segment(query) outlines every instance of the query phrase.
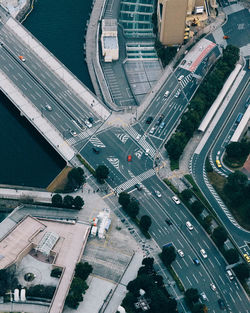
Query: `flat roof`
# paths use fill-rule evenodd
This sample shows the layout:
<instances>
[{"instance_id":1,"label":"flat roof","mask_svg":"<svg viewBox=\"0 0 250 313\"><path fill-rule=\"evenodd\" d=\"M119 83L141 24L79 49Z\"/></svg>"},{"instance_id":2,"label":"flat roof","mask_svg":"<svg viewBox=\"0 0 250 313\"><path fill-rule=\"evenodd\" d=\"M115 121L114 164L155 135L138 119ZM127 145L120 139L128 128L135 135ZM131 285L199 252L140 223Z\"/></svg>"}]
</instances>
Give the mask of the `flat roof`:
<instances>
[{"instance_id":1,"label":"flat roof","mask_svg":"<svg viewBox=\"0 0 250 313\"><path fill-rule=\"evenodd\" d=\"M103 36L103 38L104 48L108 50L117 49L118 49L118 40L116 36Z\"/></svg>"}]
</instances>

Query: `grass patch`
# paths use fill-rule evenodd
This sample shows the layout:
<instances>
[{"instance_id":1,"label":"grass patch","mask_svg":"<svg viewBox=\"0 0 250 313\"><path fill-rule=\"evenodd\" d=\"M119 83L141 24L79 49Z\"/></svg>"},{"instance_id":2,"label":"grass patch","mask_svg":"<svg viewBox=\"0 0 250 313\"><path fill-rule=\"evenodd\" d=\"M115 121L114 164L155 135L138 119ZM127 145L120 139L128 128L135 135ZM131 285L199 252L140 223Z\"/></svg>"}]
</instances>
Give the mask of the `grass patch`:
<instances>
[{"instance_id":1,"label":"grass patch","mask_svg":"<svg viewBox=\"0 0 250 313\"><path fill-rule=\"evenodd\" d=\"M80 162L86 167L84 168L87 168L92 175L95 176L95 171L85 159L84 158L83 159L81 155L77 154L77 157Z\"/></svg>"},{"instance_id":2,"label":"grass patch","mask_svg":"<svg viewBox=\"0 0 250 313\"><path fill-rule=\"evenodd\" d=\"M179 158L178 160L170 159L170 167L171 171L178 170L179 168Z\"/></svg>"},{"instance_id":3,"label":"grass patch","mask_svg":"<svg viewBox=\"0 0 250 313\"><path fill-rule=\"evenodd\" d=\"M175 193L178 195L179 195L179 192L178 189L170 182L171 181L166 178L163 179L163 180L166 185Z\"/></svg>"},{"instance_id":4,"label":"grass patch","mask_svg":"<svg viewBox=\"0 0 250 313\"><path fill-rule=\"evenodd\" d=\"M169 267L167 267L168 270L172 277L176 283L178 288L182 293L183 291L184 293L185 289L181 281L177 275L174 270L170 265Z\"/></svg>"}]
</instances>

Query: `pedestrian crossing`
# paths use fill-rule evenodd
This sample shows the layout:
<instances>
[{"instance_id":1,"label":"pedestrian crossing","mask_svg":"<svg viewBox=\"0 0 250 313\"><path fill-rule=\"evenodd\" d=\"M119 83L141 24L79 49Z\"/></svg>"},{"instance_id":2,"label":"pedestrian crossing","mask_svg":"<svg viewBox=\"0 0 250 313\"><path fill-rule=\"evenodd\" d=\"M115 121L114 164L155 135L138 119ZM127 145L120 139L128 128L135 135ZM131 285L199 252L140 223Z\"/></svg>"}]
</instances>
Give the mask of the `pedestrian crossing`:
<instances>
[{"instance_id":1,"label":"pedestrian crossing","mask_svg":"<svg viewBox=\"0 0 250 313\"><path fill-rule=\"evenodd\" d=\"M156 151L152 146L152 145L147 142L146 139L146 135L141 136L140 139L137 139L139 134L133 127L129 125L129 126L126 127L125 130L130 136L136 140L141 147L145 150L149 150L148 154L153 158L154 158Z\"/></svg>"},{"instance_id":2,"label":"pedestrian crossing","mask_svg":"<svg viewBox=\"0 0 250 313\"><path fill-rule=\"evenodd\" d=\"M118 158L114 158L111 157L106 159L109 161L118 171L119 169L119 159Z\"/></svg>"},{"instance_id":3,"label":"pedestrian crossing","mask_svg":"<svg viewBox=\"0 0 250 313\"><path fill-rule=\"evenodd\" d=\"M184 88L193 78L192 73L190 73L186 76L179 82L182 88Z\"/></svg>"},{"instance_id":4,"label":"pedestrian crossing","mask_svg":"<svg viewBox=\"0 0 250 313\"><path fill-rule=\"evenodd\" d=\"M141 159L141 158L143 154L143 150L139 150L134 153L137 158L140 159Z\"/></svg>"},{"instance_id":5,"label":"pedestrian crossing","mask_svg":"<svg viewBox=\"0 0 250 313\"><path fill-rule=\"evenodd\" d=\"M78 134L77 135L76 137L72 137L66 140L66 142L70 144L71 145L73 145L79 141L87 138L91 137L92 135L95 131L95 129L93 128L89 129L88 129Z\"/></svg>"},{"instance_id":6,"label":"pedestrian crossing","mask_svg":"<svg viewBox=\"0 0 250 313\"><path fill-rule=\"evenodd\" d=\"M119 193L128 189L135 185L135 184L140 183L144 180L145 180L155 175L155 173L153 169L151 169L135 177L133 177L129 180L120 185L115 188L116 193L119 194Z\"/></svg>"}]
</instances>

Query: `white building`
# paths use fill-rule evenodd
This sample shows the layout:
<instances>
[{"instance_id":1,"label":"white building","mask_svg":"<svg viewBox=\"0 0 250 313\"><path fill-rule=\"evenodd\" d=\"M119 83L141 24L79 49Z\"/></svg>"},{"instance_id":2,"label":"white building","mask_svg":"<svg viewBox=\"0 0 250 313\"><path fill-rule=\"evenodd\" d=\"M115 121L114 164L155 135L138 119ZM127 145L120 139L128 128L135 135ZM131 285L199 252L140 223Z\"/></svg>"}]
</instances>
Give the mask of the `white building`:
<instances>
[{"instance_id":1,"label":"white building","mask_svg":"<svg viewBox=\"0 0 250 313\"><path fill-rule=\"evenodd\" d=\"M102 53L105 62L111 62L114 60L118 60L119 58L119 49L117 33L117 20L115 19L103 19L102 22L102 33L101 37Z\"/></svg>"}]
</instances>

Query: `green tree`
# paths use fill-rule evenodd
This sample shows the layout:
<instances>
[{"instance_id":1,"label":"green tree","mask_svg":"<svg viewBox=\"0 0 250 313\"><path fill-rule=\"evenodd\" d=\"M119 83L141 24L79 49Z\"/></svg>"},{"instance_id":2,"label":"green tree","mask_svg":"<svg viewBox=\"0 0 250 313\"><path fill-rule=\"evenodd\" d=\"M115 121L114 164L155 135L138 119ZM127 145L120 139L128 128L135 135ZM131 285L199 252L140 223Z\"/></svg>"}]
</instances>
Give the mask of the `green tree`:
<instances>
[{"instance_id":1,"label":"green tree","mask_svg":"<svg viewBox=\"0 0 250 313\"><path fill-rule=\"evenodd\" d=\"M212 219L213 219L211 215L207 215L201 222L202 225L207 232L210 233L210 228L212 224Z\"/></svg>"},{"instance_id":2,"label":"green tree","mask_svg":"<svg viewBox=\"0 0 250 313\"><path fill-rule=\"evenodd\" d=\"M218 226L218 227L214 229L212 236L212 237L214 241L218 247L222 247L224 244L224 243L227 239L228 238L227 233L224 227L220 226Z\"/></svg>"},{"instance_id":3,"label":"green tree","mask_svg":"<svg viewBox=\"0 0 250 313\"><path fill-rule=\"evenodd\" d=\"M176 256L175 248L172 246L168 247L163 247L161 255L162 260L165 265L165 266L169 267L174 260L175 260Z\"/></svg>"},{"instance_id":4,"label":"green tree","mask_svg":"<svg viewBox=\"0 0 250 313\"><path fill-rule=\"evenodd\" d=\"M145 258L142 260L142 266L143 264L146 268L147 267L151 269L153 269L154 259L155 258L149 257Z\"/></svg>"},{"instance_id":5,"label":"green tree","mask_svg":"<svg viewBox=\"0 0 250 313\"><path fill-rule=\"evenodd\" d=\"M69 195L66 195L63 200L63 206L67 208L72 208L73 204L73 197Z\"/></svg>"},{"instance_id":6,"label":"green tree","mask_svg":"<svg viewBox=\"0 0 250 313\"><path fill-rule=\"evenodd\" d=\"M84 262L84 263L81 262L77 264L75 270L75 277L81 278L81 279L85 281L88 277L91 272L92 274L93 268L88 262Z\"/></svg>"},{"instance_id":7,"label":"green tree","mask_svg":"<svg viewBox=\"0 0 250 313\"><path fill-rule=\"evenodd\" d=\"M105 179L108 178L109 172L109 170L107 166L103 165L99 165L96 169L95 173L96 175L96 177L99 182L99 183L103 184Z\"/></svg>"},{"instance_id":8,"label":"green tree","mask_svg":"<svg viewBox=\"0 0 250 313\"><path fill-rule=\"evenodd\" d=\"M80 209L82 208L84 204L84 200L79 196L76 196L73 200L73 204L76 209Z\"/></svg>"},{"instance_id":9,"label":"green tree","mask_svg":"<svg viewBox=\"0 0 250 313\"><path fill-rule=\"evenodd\" d=\"M204 313L205 311L205 305L201 303L196 303L198 304L194 304L192 308L192 313Z\"/></svg>"},{"instance_id":10,"label":"green tree","mask_svg":"<svg viewBox=\"0 0 250 313\"><path fill-rule=\"evenodd\" d=\"M125 209L127 208L130 202L130 196L129 194L125 192L121 192L119 195L118 201L121 206Z\"/></svg>"},{"instance_id":11,"label":"green tree","mask_svg":"<svg viewBox=\"0 0 250 313\"><path fill-rule=\"evenodd\" d=\"M181 193L182 198L183 196L184 201L188 201L192 198L193 194L193 192L189 189L184 189Z\"/></svg>"},{"instance_id":12,"label":"green tree","mask_svg":"<svg viewBox=\"0 0 250 313\"><path fill-rule=\"evenodd\" d=\"M61 276L62 270L62 269L57 267L53 269L52 268L50 276L53 277L59 278Z\"/></svg>"},{"instance_id":13,"label":"green tree","mask_svg":"<svg viewBox=\"0 0 250 313\"><path fill-rule=\"evenodd\" d=\"M136 297L133 293L129 292L126 295L126 296L123 300L121 305L126 308L126 312L132 312L133 312L134 308L134 303L138 302ZM130 308L130 311L129 310Z\"/></svg>"},{"instance_id":14,"label":"green tree","mask_svg":"<svg viewBox=\"0 0 250 313\"><path fill-rule=\"evenodd\" d=\"M176 160L178 160L180 157L182 153L184 148L187 141L187 139L184 132L175 132L177 133L173 134L169 141L166 143L165 148L166 148L170 158Z\"/></svg>"},{"instance_id":15,"label":"green tree","mask_svg":"<svg viewBox=\"0 0 250 313\"><path fill-rule=\"evenodd\" d=\"M246 279L248 279L250 277L249 266L244 263L242 263L238 265L233 268L233 270L240 281L244 283Z\"/></svg>"},{"instance_id":16,"label":"green tree","mask_svg":"<svg viewBox=\"0 0 250 313\"><path fill-rule=\"evenodd\" d=\"M128 205L126 209L127 214L133 218L136 218L137 214L138 216L139 210L139 205L138 201L132 200Z\"/></svg>"},{"instance_id":17,"label":"green tree","mask_svg":"<svg viewBox=\"0 0 250 313\"><path fill-rule=\"evenodd\" d=\"M228 263L231 264L237 263L239 260L239 254L237 250L233 248L230 249L225 251L224 255Z\"/></svg>"},{"instance_id":18,"label":"green tree","mask_svg":"<svg viewBox=\"0 0 250 313\"><path fill-rule=\"evenodd\" d=\"M52 199L52 205L56 207L62 207L63 199L62 201L62 196L59 194L55 194L54 196L53 194L51 201Z\"/></svg>"},{"instance_id":19,"label":"green tree","mask_svg":"<svg viewBox=\"0 0 250 313\"><path fill-rule=\"evenodd\" d=\"M140 226L144 231L148 232L149 229L152 223L152 221L150 217L151 216L145 215L143 215L140 220Z\"/></svg>"},{"instance_id":20,"label":"green tree","mask_svg":"<svg viewBox=\"0 0 250 313\"><path fill-rule=\"evenodd\" d=\"M84 172L82 168L80 167L76 167L78 168L73 168L68 174L67 176L68 180L67 184L65 188L66 191L72 191L77 188L78 188L83 184L84 184L86 180L84 176Z\"/></svg>"},{"instance_id":21,"label":"green tree","mask_svg":"<svg viewBox=\"0 0 250 313\"><path fill-rule=\"evenodd\" d=\"M201 215L199 214L201 214L203 210L203 206L200 201L196 201L198 200L194 201L191 205L190 209L194 216L197 217Z\"/></svg>"},{"instance_id":22,"label":"green tree","mask_svg":"<svg viewBox=\"0 0 250 313\"><path fill-rule=\"evenodd\" d=\"M194 304L194 303L198 302L199 298L199 293L197 289L193 288L190 288L185 291L184 296L186 302L190 309Z\"/></svg>"}]
</instances>

